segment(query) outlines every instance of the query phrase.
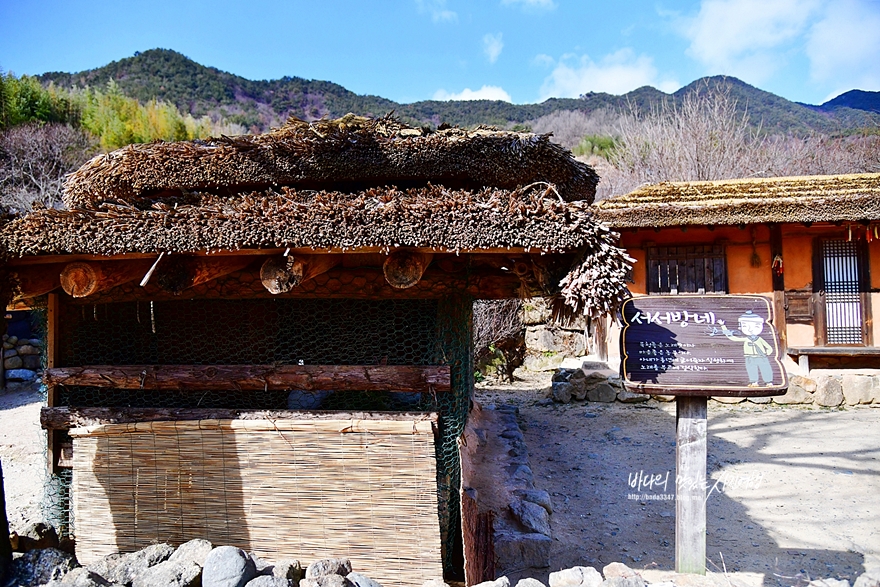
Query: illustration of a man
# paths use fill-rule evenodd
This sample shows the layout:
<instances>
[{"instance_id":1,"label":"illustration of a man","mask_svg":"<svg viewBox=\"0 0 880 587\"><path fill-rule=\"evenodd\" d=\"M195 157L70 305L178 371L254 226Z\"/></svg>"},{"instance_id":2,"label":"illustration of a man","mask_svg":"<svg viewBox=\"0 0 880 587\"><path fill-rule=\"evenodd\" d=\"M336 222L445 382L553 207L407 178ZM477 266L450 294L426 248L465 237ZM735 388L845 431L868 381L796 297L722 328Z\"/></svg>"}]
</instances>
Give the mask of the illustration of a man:
<instances>
[{"instance_id":1,"label":"illustration of a man","mask_svg":"<svg viewBox=\"0 0 880 587\"><path fill-rule=\"evenodd\" d=\"M719 320L724 335L732 341L743 342L743 352L748 376L750 380L749 387L760 387L759 379L762 379L765 386L772 386L773 371L769 356L774 355L774 349L769 343L759 336L763 331L765 322L762 317L754 314L749 310L738 318L739 331L745 336L736 336L734 331L728 330L723 321Z\"/></svg>"}]
</instances>

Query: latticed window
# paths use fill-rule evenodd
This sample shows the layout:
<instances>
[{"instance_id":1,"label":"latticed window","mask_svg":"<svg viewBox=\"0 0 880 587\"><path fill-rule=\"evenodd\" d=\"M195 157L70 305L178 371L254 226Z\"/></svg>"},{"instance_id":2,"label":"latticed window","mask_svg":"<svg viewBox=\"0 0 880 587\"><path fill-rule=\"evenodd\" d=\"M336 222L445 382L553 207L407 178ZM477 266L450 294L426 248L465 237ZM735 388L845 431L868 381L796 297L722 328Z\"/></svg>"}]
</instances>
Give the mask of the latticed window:
<instances>
[{"instance_id":1,"label":"latticed window","mask_svg":"<svg viewBox=\"0 0 880 587\"><path fill-rule=\"evenodd\" d=\"M824 296L825 336L825 345L864 345L864 312L862 296L864 278L862 252L857 242L844 239L829 239L821 241L821 262Z\"/></svg>"},{"instance_id":2,"label":"latticed window","mask_svg":"<svg viewBox=\"0 0 880 587\"><path fill-rule=\"evenodd\" d=\"M647 290L649 294L708 293L727 293L728 288L725 249L723 245L698 245L696 246L666 247L651 246L647 250Z\"/></svg>"}]
</instances>

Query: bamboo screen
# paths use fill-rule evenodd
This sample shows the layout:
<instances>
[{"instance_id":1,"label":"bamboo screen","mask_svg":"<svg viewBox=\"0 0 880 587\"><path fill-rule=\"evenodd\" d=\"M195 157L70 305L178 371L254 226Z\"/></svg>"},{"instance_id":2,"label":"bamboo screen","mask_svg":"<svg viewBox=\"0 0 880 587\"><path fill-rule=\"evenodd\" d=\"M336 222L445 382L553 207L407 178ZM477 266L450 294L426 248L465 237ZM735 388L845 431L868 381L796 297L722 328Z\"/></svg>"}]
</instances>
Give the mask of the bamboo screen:
<instances>
[{"instance_id":1,"label":"bamboo screen","mask_svg":"<svg viewBox=\"0 0 880 587\"><path fill-rule=\"evenodd\" d=\"M409 420L213 420L104 425L71 430L74 441L73 507L77 526L77 557L85 565L115 551L130 552L156 542L180 543L193 538L205 538L218 545L234 545L272 561L290 557L305 563L328 557L350 557L354 569L386 585L420 585L426 577L442 577L434 435L435 418L415 414Z\"/></svg>"}]
</instances>

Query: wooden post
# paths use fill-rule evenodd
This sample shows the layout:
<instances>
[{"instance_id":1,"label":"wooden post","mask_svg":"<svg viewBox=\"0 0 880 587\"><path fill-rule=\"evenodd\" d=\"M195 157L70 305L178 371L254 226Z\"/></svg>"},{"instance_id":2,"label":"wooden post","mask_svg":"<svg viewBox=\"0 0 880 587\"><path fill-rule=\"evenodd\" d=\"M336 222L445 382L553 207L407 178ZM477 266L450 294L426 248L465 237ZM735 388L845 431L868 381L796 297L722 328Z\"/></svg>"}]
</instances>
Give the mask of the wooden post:
<instances>
[{"instance_id":1,"label":"wooden post","mask_svg":"<svg viewBox=\"0 0 880 587\"><path fill-rule=\"evenodd\" d=\"M390 254L383 264L383 270L387 283L393 287L400 289L407 289L418 283L433 258L433 254L401 249Z\"/></svg>"},{"instance_id":2,"label":"wooden post","mask_svg":"<svg viewBox=\"0 0 880 587\"><path fill-rule=\"evenodd\" d=\"M152 264L150 260L135 260L131 261L98 263L94 262L72 262L65 266L60 275L60 280L62 288L65 292L75 298L87 297L142 277Z\"/></svg>"},{"instance_id":3,"label":"wooden post","mask_svg":"<svg viewBox=\"0 0 880 587\"><path fill-rule=\"evenodd\" d=\"M707 396L676 396L676 518L675 541L675 571L680 573L706 574L706 477L707 455Z\"/></svg>"},{"instance_id":4,"label":"wooden post","mask_svg":"<svg viewBox=\"0 0 880 587\"><path fill-rule=\"evenodd\" d=\"M12 548L9 539L9 530L5 504L5 497L2 467L2 462L0 462L0 580L4 579L7 571L12 561Z\"/></svg>"},{"instance_id":5,"label":"wooden post","mask_svg":"<svg viewBox=\"0 0 880 587\"><path fill-rule=\"evenodd\" d=\"M55 293L48 294L47 313L46 352L46 362L47 370L56 367L58 351L58 324L60 295ZM47 467L50 475L57 472L57 465L60 454L60 447L57 441L57 436L53 430L47 430ZM47 389L47 407L55 407L57 402L57 393L56 386L50 384Z\"/></svg>"}]
</instances>

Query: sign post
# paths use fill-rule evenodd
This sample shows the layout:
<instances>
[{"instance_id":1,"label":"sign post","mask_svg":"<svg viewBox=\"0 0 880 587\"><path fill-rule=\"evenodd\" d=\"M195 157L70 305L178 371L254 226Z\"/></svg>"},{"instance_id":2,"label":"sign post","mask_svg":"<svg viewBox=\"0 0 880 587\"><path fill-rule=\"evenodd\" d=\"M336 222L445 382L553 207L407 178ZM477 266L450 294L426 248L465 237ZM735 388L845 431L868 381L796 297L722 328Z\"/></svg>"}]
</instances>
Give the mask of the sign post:
<instances>
[{"instance_id":1,"label":"sign post","mask_svg":"<svg viewBox=\"0 0 880 587\"><path fill-rule=\"evenodd\" d=\"M753 397L785 394L788 384L787 375L781 363L778 339L772 325L773 317L770 301L760 296L704 295L650 296L626 300L621 310L624 325L621 335L621 373L627 389L638 393L676 395L676 503L675 570L680 573L705 574L706 524L707 401L709 396Z\"/></svg>"}]
</instances>

